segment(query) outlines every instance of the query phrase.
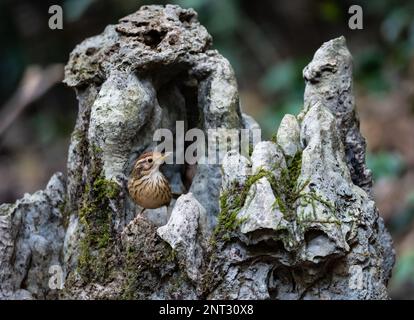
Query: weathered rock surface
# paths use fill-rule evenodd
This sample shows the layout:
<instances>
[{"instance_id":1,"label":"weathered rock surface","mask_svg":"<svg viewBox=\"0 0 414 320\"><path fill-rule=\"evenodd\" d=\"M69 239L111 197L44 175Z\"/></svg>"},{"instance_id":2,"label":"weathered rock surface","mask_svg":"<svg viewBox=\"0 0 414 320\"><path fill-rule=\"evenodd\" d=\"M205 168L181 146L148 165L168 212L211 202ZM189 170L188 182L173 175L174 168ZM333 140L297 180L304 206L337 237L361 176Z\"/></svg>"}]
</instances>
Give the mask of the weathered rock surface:
<instances>
[{"instance_id":1,"label":"weathered rock surface","mask_svg":"<svg viewBox=\"0 0 414 320\"><path fill-rule=\"evenodd\" d=\"M263 142L255 146L252 156L252 162L268 162L262 159L272 159L268 165L257 165L252 167L263 167L269 174L258 174L257 169L252 172L258 176L242 179L237 175L233 175L235 183L231 184L231 172L237 171L241 162L236 155L232 155L233 162L227 162L223 167L225 180L223 195L227 197L225 208L237 213L236 227L226 237L226 242L219 258L225 275L208 297L252 298L256 297L284 299L387 299L386 285L391 273L391 262L394 258L392 243L369 193L371 183L369 171L365 167L365 143L359 132L352 96L352 68L350 56L342 37L324 44L317 52L313 61L303 70L306 82L305 107L299 117L299 122L291 115L285 117L278 131L277 142L284 153L287 166L275 155L276 143ZM246 294L243 279L251 276L251 269L257 270L255 276L259 288ZM235 192L248 193L245 198L232 196Z\"/></svg>"},{"instance_id":2,"label":"weathered rock surface","mask_svg":"<svg viewBox=\"0 0 414 320\"><path fill-rule=\"evenodd\" d=\"M353 183L347 166L344 148L336 127L335 118L329 110L318 103L305 114L301 127L301 139L304 145L301 161L300 173L292 189L279 188L277 180L273 190L271 184L273 172L261 178L249 186L247 196L241 208L236 208L239 225L226 242L219 259L226 274L232 273L232 277L225 276L208 298L223 298L227 297L252 299L256 297L290 299L387 299L386 283L390 275L389 261L393 259L393 252L389 240L383 239L383 223L373 202L365 191ZM252 269L256 270L255 278L258 286L265 278L261 272L271 276L269 282L262 283L262 288L247 293L243 291L245 277L251 277ZM284 205L284 210L277 199L282 193L287 191L296 194L292 199L285 198L281 200ZM224 190L231 206L241 198L231 196L236 190ZM234 155L228 159L235 159L233 169L231 163L227 163L225 168L231 173L241 163ZM245 186L250 185L236 176L234 181ZM279 178L286 168L279 167ZM267 148L269 154L273 154L272 148ZM257 149L262 150L261 146L257 145L253 154ZM263 286L268 288L265 296ZM225 170L224 175L229 177Z\"/></svg>"},{"instance_id":3,"label":"weathered rock surface","mask_svg":"<svg viewBox=\"0 0 414 320\"><path fill-rule=\"evenodd\" d=\"M67 184L60 175L53 176L46 189L0 208L0 298L154 299L387 299L386 287L394 260L392 243L370 195L372 180L365 163L365 142L360 133L352 91L352 71L351 56L342 37L323 44L303 73L306 83L304 107L299 116L286 115L277 131L276 142L264 141L256 144L249 159L232 150L225 156L221 165L198 164L190 184L186 179L189 166L180 163L176 153L176 163L163 169L175 190L189 189L168 207L147 211L137 216L140 210L127 195L126 183L136 156L158 144L152 139L157 129L169 129L182 139L182 132L176 132L176 121L183 121L185 129L259 128L254 119L240 112L236 79L229 62L216 51L210 49L211 37L199 23L193 10L168 5L143 7L114 26L108 26L102 34L86 40L75 48L66 67L65 83L76 90L79 106L79 113L69 149ZM50 289L48 272L51 265L61 265L65 278L65 289L60 291Z\"/></svg>"},{"instance_id":4,"label":"weathered rock surface","mask_svg":"<svg viewBox=\"0 0 414 320\"><path fill-rule=\"evenodd\" d=\"M182 259L185 266L188 278L195 282L201 281L202 275L200 271L203 259L203 248L206 248L209 235L208 230L203 230L207 225L207 218L205 209L198 202L190 192L188 194L180 196L176 203L175 207L168 222L165 226L158 228L157 233L161 238L170 245L172 249L176 251L178 255L184 255L177 257Z\"/></svg>"},{"instance_id":5,"label":"weathered rock surface","mask_svg":"<svg viewBox=\"0 0 414 320\"><path fill-rule=\"evenodd\" d=\"M286 162L282 151L279 146L275 144L270 141L262 141L255 146L251 156L252 169L252 173L256 174L262 169L269 171L273 173L276 179L280 178L281 169L286 168Z\"/></svg>"},{"instance_id":6,"label":"weathered rock surface","mask_svg":"<svg viewBox=\"0 0 414 320\"><path fill-rule=\"evenodd\" d=\"M102 34L86 40L75 48L65 69L65 83L76 89L81 109L70 147L69 166L69 206L73 209L65 245L69 249L64 252L66 261L71 261L69 270L79 269L79 262L90 264L91 257L102 255L108 259L113 253L117 244L106 243L106 238L115 239L132 220L140 210L129 198L125 189L125 182L138 155L146 150L151 150L158 142L152 140L157 129L168 129L175 134L175 139L184 139L181 132L176 132L176 121L183 121L185 130L199 128L205 131L211 128L242 128L243 122L239 107L237 85L233 71L227 60L214 50L210 50L211 38L204 27L200 25L193 10L168 5L144 7L135 13L120 20L118 25L108 26ZM188 192L192 193L203 212L204 229L211 229L215 222L219 209L218 200L221 182L220 165L198 165ZM176 164L165 166L164 171L172 184L172 189L182 191L187 166L180 163L180 146L177 141L175 160ZM146 211L146 216L155 226L162 226L175 217L173 207L182 207L172 202L170 207ZM97 210L106 212L99 219L92 213ZM104 198L94 204L97 194L102 194ZM92 263L94 269L112 269L108 266L98 267ZM91 252L81 252L86 243ZM105 241L105 248L93 244ZM254 119L245 124L254 126ZM107 195L116 190L116 196ZM105 239L97 239L103 234ZM91 271L89 266L84 273ZM190 278L195 274L189 271Z\"/></svg>"},{"instance_id":7,"label":"weathered rock surface","mask_svg":"<svg viewBox=\"0 0 414 320\"><path fill-rule=\"evenodd\" d=\"M49 289L49 270L51 266L62 266L61 255L62 245L65 232L63 224L63 213L61 209L65 201L65 182L62 174L55 174L50 180L45 190L36 192L32 195L27 194L21 199L12 204L1 204L0 209L0 299L41 299L54 298L58 292Z\"/></svg>"},{"instance_id":8,"label":"weathered rock surface","mask_svg":"<svg viewBox=\"0 0 414 320\"><path fill-rule=\"evenodd\" d=\"M234 181L242 185L246 180L252 173L252 165L250 161L246 158L240 155L237 151L233 150L234 151L230 151L224 156L222 164L222 189L230 189Z\"/></svg>"},{"instance_id":9,"label":"weathered rock surface","mask_svg":"<svg viewBox=\"0 0 414 320\"><path fill-rule=\"evenodd\" d=\"M341 37L325 43L316 52L311 63L303 70L303 74L306 84L304 96L304 102L305 110L319 102L333 113L335 117L337 126L341 139L344 143L346 159L353 182L371 194L372 182L371 172L366 168L365 161L365 151L366 143L359 130L359 120L356 113L352 82L352 57L346 46L345 37Z\"/></svg>"},{"instance_id":10,"label":"weathered rock surface","mask_svg":"<svg viewBox=\"0 0 414 320\"><path fill-rule=\"evenodd\" d=\"M281 148L285 156L289 157L293 157L302 150L300 143L300 127L298 122L295 116L288 114L286 114L283 118L280 124L279 128L277 132L277 143Z\"/></svg>"},{"instance_id":11,"label":"weathered rock surface","mask_svg":"<svg viewBox=\"0 0 414 320\"><path fill-rule=\"evenodd\" d=\"M269 182L265 177L263 177L251 186L243 207L238 214L238 218L243 221L240 226L240 232L243 234L248 234L257 231L265 231L268 229L276 230L285 228L286 221L283 218L283 214L276 204L276 198Z\"/></svg>"}]
</instances>

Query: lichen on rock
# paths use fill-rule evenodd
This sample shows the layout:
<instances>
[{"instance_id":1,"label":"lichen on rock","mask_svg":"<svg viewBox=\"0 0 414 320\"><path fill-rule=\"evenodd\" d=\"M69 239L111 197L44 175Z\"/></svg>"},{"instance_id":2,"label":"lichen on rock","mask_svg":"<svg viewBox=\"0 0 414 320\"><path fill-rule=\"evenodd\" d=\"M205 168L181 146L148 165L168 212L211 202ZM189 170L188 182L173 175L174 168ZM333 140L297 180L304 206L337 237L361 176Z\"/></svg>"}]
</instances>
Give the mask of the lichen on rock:
<instances>
[{"instance_id":1,"label":"lichen on rock","mask_svg":"<svg viewBox=\"0 0 414 320\"><path fill-rule=\"evenodd\" d=\"M369 193L369 173L361 159L365 153L365 143L359 132L351 90L351 59L342 37L324 44L304 72L307 83L305 94L305 107L297 119L291 115L284 117L274 142L262 142L254 148L251 161L257 164L252 176L244 178L232 173L240 171L240 163L249 163L249 159L241 161L238 155L233 153L224 164L222 196L226 196L225 208L233 207L232 215L240 222L229 238L219 240L224 244L219 247L223 278L209 294L209 298L246 298L262 297L263 289L241 294L245 278L250 277L252 268L256 269L256 280L260 283L262 269L268 277L265 298L292 299L387 299L386 285L390 275L390 261L394 255L391 243L384 239L383 223ZM235 206L238 197L227 196L246 189L248 196ZM350 100L346 102L347 113L341 113L341 102L344 96ZM346 84L347 90L333 90L340 78L341 85ZM271 174L258 176L258 167ZM277 148L283 150L282 159L274 153ZM377 265L383 265L387 268L378 270ZM357 138L349 140L349 135ZM284 281L287 277L293 280Z\"/></svg>"},{"instance_id":2,"label":"lichen on rock","mask_svg":"<svg viewBox=\"0 0 414 320\"><path fill-rule=\"evenodd\" d=\"M166 209L145 210L144 215L137 215L141 210L128 196L126 182L138 154L155 147L154 134L160 128L169 129L177 135L175 122L182 121L185 129L198 128L207 133L209 129L260 129L254 119L241 112L235 75L229 62L211 47L212 38L200 23L194 10L168 6L143 6L139 11L121 19L117 25L109 26L99 35L85 40L74 49L65 70L65 84L75 89L79 103L79 111L68 154L68 176L65 182L61 175L53 176L46 189L0 208L0 298L125 299L383 299L388 297L386 287L394 260L392 241L370 195L372 180L365 163L365 142L359 131L352 88L352 60L343 37L334 39L322 45L303 72L306 84L304 106L300 115L285 115L272 141L263 141L253 146L248 158L235 150L228 152L221 164L197 164L192 182L185 181L186 164L165 165L164 172L172 184L172 190L186 191ZM48 271L52 263L62 266L65 288L60 291L50 289Z\"/></svg>"},{"instance_id":3,"label":"lichen on rock","mask_svg":"<svg viewBox=\"0 0 414 320\"><path fill-rule=\"evenodd\" d=\"M69 171L71 183L69 189L69 202L74 209L66 236L65 247L69 248L67 261L71 261L69 274L89 275L88 281L107 286L117 278L122 268L111 262L119 260L128 261L116 238L130 225L140 210L127 195L125 184L137 156L145 150L150 150L158 143L152 140L157 129L168 129L175 133L177 121L183 121L185 129L200 128L206 132L211 128L239 128L243 126L242 115L239 109L237 85L233 71L228 61L216 51L210 49L211 37L199 23L194 10L169 5L164 6L145 6L135 13L120 20L116 26L108 26L102 34L86 40L75 48L65 69L65 84L75 88L84 108L76 124L78 134L72 138L69 159L71 168L75 162L77 168ZM220 165L198 165L189 190L203 213L203 230L212 230L219 208L217 202L221 182ZM180 200L170 204L169 208L146 210L145 215L153 225L161 226L176 216L174 208L182 208ZM184 183L182 173L186 168L183 163L165 166L164 172L171 182L173 190L182 191ZM116 200L107 195L97 201L96 181L105 181L119 190ZM81 283L75 281L67 292L70 297L78 296ZM193 278L197 268L196 264L190 272L183 271L189 278ZM201 251L196 249L197 260L201 261ZM149 297L149 293L141 292L138 296ZM253 119L245 125L255 125ZM199 238L194 245L199 248ZM79 196L84 199L79 205ZM191 256L186 261L190 264Z\"/></svg>"}]
</instances>

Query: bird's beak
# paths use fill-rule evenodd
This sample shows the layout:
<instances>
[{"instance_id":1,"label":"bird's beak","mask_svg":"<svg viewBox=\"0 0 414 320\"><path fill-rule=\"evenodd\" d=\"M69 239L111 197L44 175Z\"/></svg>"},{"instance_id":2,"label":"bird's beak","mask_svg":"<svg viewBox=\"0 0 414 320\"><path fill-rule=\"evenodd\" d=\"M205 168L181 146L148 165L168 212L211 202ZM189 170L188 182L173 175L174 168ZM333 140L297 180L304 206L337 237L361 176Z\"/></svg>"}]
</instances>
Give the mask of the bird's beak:
<instances>
[{"instance_id":1,"label":"bird's beak","mask_svg":"<svg viewBox=\"0 0 414 320\"><path fill-rule=\"evenodd\" d=\"M162 163L171 155L172 155L172 152L167 152L165 153L158 158L157 162Z\"/></svg>"}]
</instances>

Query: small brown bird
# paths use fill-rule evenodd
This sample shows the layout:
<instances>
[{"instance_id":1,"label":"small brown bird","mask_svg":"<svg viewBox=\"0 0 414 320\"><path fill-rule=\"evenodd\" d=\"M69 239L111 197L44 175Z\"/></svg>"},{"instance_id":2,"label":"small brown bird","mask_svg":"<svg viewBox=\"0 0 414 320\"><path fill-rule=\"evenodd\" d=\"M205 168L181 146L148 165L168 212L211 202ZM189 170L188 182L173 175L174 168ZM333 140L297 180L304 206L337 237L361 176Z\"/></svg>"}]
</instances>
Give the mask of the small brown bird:
<instances>
[{"instance_id":1,"label":"small brown bird","mask_svg":"<svg viewBox=\"0 0 414 320\"><path fill-rule=\"evenodd\" d=\"M140 206L144 208L140 213L140 214L146 209L154 209L169 205L172 197L170 185L167 179L159 169L166 159L171 153L162 154L158 152L144 152L137 160L132 171L132 173L128 182L128 191L133 200Z\"/></svg>"}]
</instances>

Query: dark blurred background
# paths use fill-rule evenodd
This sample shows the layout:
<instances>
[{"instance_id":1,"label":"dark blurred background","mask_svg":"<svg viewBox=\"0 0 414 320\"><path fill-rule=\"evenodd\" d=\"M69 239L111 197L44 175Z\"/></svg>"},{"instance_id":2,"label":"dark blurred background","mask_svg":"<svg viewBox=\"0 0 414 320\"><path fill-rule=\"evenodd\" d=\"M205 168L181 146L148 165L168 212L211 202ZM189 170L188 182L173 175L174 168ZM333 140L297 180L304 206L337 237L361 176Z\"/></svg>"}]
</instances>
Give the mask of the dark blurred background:
<instances>
[{"instance_id":1,"label":"dark blurred background","mask_svg":"<svg viewBox=\"0 0 414 320\"><path fill-rule=\"evenodd\" d=\"M0 64L0 203L13 202L27 192L31 193L44 187L52 173L65 170L69 139L77 113L77 104L74 92L62 84L62 69L73 47L86 38L101 33L106 25L117 23L118 19L138 9L141 5L175 3L185 7L193 7L199 14L199 19L214 37L214 45L233 65L239 82L242 108L247 113L255 117L262 126L264 138L270 138L285 113L297 113L301 108L304 88L302 70L322 42L344 34L354 58L354 68L356 100L363 133L368 143L368 163L375 176L375 198L394 240L398 257L390 287L393 298L414 299L414 2L390 0L362 1L292 0L287 1L211 0L148 1L140 0L66 0L60 1L0 0L0 29L1 35ZM62 5L64 15L63 30L49 30L48 25L48 7L54 4ZM354 3L363 7L364 30L349 30L348 25L348 9Z\"/></svg>"}]
</instances>

